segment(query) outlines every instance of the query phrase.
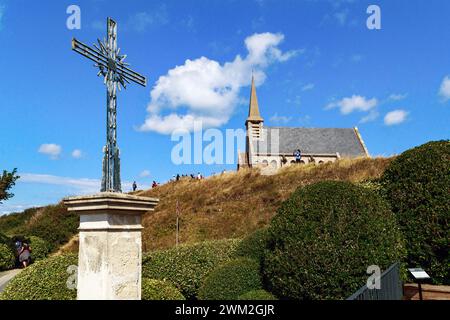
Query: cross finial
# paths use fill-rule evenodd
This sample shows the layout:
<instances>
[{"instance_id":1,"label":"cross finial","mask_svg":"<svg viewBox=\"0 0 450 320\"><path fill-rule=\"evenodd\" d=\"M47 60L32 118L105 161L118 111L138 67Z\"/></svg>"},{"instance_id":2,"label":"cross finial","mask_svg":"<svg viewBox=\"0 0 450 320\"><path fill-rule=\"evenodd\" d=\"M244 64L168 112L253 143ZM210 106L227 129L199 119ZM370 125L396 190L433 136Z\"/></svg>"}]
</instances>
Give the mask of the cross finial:
<instances>
[{"instance_id":1,"label":"cross finial","mask_svg":"<svg viewBox=\"0 0 450 320\"><path fill-rule=\"evenodd\" d=\"M120 91L121 87L125 88L128 83L133 82L145 87L147 78L128 68L128 64L124 62L126 55L120 54L120 50L117 46L117 23L112 19L107 17L107 38L103 41L98 40L98 44L94 44L92 48L84 44L74 38L72 41L72 50L95 62L95 66L99 68L99 75L103 75L107 90L107 119L106 123L107 137L107 141L104 148L103 169L101 191L112 192L121 192L120 165L119 149L117 146L117 125L116 121L117 109L117 87Z\"/></svg>"}]
</instances>

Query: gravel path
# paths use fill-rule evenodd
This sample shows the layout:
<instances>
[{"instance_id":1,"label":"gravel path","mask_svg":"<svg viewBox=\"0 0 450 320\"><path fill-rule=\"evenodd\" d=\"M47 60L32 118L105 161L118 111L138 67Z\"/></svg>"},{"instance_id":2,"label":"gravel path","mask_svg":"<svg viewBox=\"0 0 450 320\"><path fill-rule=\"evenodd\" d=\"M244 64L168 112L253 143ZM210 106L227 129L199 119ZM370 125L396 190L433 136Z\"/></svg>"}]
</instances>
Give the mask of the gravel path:
<instances>
[{"instance_id":1,"label":"gravel path","mask_svg":"<svg viewBox=\"0 0 450 320\"><path fill-rule=\"evenodd\" d=\"M16 275L22 271L22 269L12 269L14 270L9 270L4 272L0 272L0 292L2 292L10 280L12 280Z\"/></svg>"}]
</instances>

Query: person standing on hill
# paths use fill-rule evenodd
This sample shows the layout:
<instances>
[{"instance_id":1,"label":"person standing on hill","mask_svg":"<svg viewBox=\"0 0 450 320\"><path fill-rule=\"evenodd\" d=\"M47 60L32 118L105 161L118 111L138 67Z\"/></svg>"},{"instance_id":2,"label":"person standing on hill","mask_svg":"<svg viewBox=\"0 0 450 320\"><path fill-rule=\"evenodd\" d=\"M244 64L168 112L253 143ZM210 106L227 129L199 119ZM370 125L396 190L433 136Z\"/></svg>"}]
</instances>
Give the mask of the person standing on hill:
<instances>
[{"instance_id":1,"label":"person standing on hill","mask_svg":"<svg viewBox=\"0 0 450 320\"><path fill-rule=\"evenodd\" d=\"M136 191L137 187L136 181L134 181L132 186L133 192Z\"/></svg>"},{"instance_id":2,"label":"person standing on hill","mask_svg":"<svg viewBox=\"0 0 450 320\"><path fill-rule=\"evenodd\" d=\"M294 155L296 163L299 164L301 163L301 153L300 149L298 149L294 152L293 156Z\"/></svg>"}]
</instances>

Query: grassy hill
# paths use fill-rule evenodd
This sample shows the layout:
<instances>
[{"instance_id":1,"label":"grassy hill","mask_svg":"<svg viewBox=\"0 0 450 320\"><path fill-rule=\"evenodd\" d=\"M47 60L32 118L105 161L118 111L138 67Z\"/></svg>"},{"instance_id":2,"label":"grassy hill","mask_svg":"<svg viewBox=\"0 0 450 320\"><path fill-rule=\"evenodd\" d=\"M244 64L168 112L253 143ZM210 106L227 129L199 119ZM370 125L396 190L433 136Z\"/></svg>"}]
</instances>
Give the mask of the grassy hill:
<instances>
[{"instance_id":1,"label":"grassy hill","mask_svg":"<svg viewBox=\"0 0 450 320\"><path fill-rule=\"evenodd\" d=\"M184 243L192 243L205 240L243 237L251 232L268 224L281 202L285 200L295 189L301 186L324 180L343 180L358 182L379 177L391 160L384 158L371 159L343 160L338 162L319 165L295 166L280 170L278 174L270 176L262 176L255 170L248 170L227 173L199 181L190 179L169 183L151 190L136 192L136 195L156 197L161 200L154 213L145 214L143 221L143 242L145 251L174 246L175 239L176 203L179 202L181 220L180 225L180 241Z\"/></svg>"},{"instance_id":2,"label":"grassy hill","mask_svg":"<svg viewBox=\"0 0 450 320\"><path fill-rule=\"evenodd\" d=\"M247 170L226 173L199 181L188 178L177 182L171 182L150 190L138 191L133 194L160 198L160 202L155 211L144 214L143 247L145 251L172 247L175 243L176 204L179 203L180 219L180 243L194 243L206 240L244 237L251 232L268 224L279 206L297 187L324 180L342 180L357 182L380 177L392 158L376 158L372 159L342 160L335 163L288 167L271 176L261 176L257 170ZM59 205L30 210L24 217L17 213L13 219L11 215L0 217L0 233L12 234L24 231L40 231L40 236L44 235L57 245L66 241L77 232L73 214L68 213L60 203ZM60 248L59 252L77 251L77 240L76 236ZM59 225L61 236L61 241L49 235L54 228ZM63 223L66 218L69 222Z\"/></svg>"}]
</instances>

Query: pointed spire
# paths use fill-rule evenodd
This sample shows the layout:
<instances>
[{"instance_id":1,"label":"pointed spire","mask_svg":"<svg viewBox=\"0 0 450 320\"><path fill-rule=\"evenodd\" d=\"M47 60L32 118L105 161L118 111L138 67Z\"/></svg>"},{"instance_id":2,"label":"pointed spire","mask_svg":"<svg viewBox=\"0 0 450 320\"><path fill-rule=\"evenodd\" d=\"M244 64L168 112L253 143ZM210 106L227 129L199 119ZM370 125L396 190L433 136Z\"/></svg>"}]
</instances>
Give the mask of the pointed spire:
<instances>
[{"instance_id":1,"label":"pointed spire","mask_svg":"<svg viewBox=\"0 0 450 320\"><path fill-rule=\"evenodd\" d=\"M254 80L253 71L252 73L251 93L250 95L249 114L247 120L247 122L261 122L264 120L263 119L260 115L257 97L255 85Z\"/></svg>"}]
</instances>

